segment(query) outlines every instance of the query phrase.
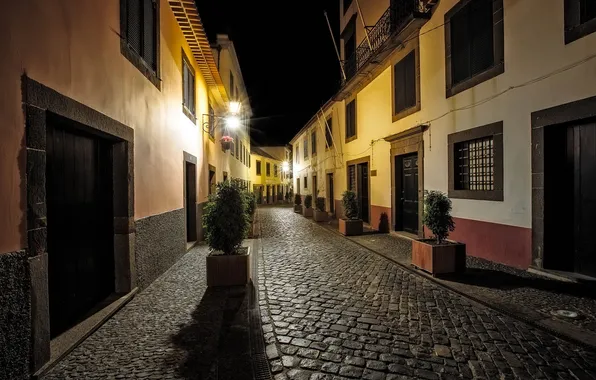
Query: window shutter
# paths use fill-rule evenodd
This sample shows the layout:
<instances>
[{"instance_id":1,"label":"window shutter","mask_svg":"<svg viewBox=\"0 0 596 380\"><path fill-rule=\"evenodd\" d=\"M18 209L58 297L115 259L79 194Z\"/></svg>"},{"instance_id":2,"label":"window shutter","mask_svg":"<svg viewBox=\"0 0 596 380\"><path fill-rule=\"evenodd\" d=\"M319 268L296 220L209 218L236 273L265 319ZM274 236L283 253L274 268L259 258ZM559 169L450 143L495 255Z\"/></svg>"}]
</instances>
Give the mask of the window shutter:
<instances>
[{"instance_id":1,"label":"window shutter","mask_svg":"<svg viewBox=\"0 0 596 380\"><path fill-rule=\"evenodd\" d=\"M470 47L468 41L470 35L468 19L469 21L469 7L467 6L456 13L450 20L451 34L451 38L452 80L454 84L462 81L470 77Z\"/></svg>"},{"instance_id":2,"label":"window shutter","mask_svg":"<svg viewBox=\"0 0 596 380\"><path fill-rule=\"evenodd\" d=\"M404 102L405 108L409 108L416 105L416 85L415 52L413 51L407 55L404 60L404 81L405 95Z\"/></svg>"},{"instance_id":3,"label":"window shutter","mask_svg":"<svg viewBox=\"0 0 596 380\"><path fill-rule=\"evenodd\" d=\"M471 55L470 60L470 77L491 67L494 61L493 24L492 0L482 0L471 3L470 14L469 12L470 32L468 38L470 41L470 51Z\"/></svg>"},{"instance_id":4,"label":"window shutter","mask_svg":"<svg viewBox=\"0 0 596 380\"><path fill-rule=\"evenodd\" d=\"M129 44L131 48L139 54L143 53L141 47L142 25L142 5L141 0L127 0L127 39Z\"/></svg>"},{"instance_id":5,"label":"window shutter","mask_svg":"<svg viewBox=\"0 0 596 380\"><path fill-rule=\"evenodd\" d=\"M153 0L144 0L143 19L143 52L142 56L145 61L152 69L156 70L156 43L156 6Z\"/></svg>"},{"instance_id":6,"label":"window shutter","mask_svg":"<svg viewBox=\"0 0 596 380\"><path fill-rule=\"evenodd\" d=\"M394 70L394 77L395 99L395 111L396 113L404 109L405 109L406 100L405 87L406 89L404 64L403 60L396 64Z\"/></svg>"}]
</instances>

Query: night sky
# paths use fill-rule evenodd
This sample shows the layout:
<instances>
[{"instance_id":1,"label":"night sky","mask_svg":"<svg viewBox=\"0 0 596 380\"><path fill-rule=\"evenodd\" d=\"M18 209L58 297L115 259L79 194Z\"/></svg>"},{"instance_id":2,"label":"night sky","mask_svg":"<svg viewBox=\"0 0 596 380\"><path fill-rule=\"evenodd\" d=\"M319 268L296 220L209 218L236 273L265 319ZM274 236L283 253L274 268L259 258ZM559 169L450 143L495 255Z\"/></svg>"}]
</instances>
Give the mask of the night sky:
<instances>
[{"instance_id":1,"label":"night sky","mask_svg":"<svg viewBox=\"0 0 596 380\"><path fill-rule=\"evenodd\" d=\"M234 43L254 114L251 124L251 138L256 145L286 144L336 91L339 87L340 73L339 65L323 11L327 12L338 43L339 0L308 0L297 2L278 0L197 0L198 10L209 37L213 41L217 33L227 33Z\"/></svg>"}]
</instances>

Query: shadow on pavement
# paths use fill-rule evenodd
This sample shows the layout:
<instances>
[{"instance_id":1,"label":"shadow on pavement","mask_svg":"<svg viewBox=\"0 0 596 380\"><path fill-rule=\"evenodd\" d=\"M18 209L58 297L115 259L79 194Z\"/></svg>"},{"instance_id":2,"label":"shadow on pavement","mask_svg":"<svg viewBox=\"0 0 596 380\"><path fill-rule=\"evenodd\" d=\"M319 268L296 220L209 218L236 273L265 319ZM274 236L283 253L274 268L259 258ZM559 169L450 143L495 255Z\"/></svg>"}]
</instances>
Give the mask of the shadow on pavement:
<instances>
[{"instance_id":1,"label":"shadow on pavement","mask_svg":"<svg viewBox=\"0 0 596 380\"><path fill-rule=\"evenodd\" d=\"M584 297L592 299L596 299L596 288L587 284L569 283L544 278L520 276L497 270L468 267L465 273L454 275L442 275L440 278L444 280L463 284L495 289L506 290L520 288L531 288L559 294L566 294L578 297Z\"/></svg>"},{"instance_id":2,"label":"shadow on pavement","mask_svg":"<svg viewBox=\"0 0 596 380\"><path fill-rule=\"evenodd\" d=\"M208 288L200 302L192 314L192 323L181 328L178 333L171 338L174 344L187 352L186 359L177 370L178 375L186 379L253 379L250 349L248 307L251 285L245 286Z\"/></svg>"}]
</instances>

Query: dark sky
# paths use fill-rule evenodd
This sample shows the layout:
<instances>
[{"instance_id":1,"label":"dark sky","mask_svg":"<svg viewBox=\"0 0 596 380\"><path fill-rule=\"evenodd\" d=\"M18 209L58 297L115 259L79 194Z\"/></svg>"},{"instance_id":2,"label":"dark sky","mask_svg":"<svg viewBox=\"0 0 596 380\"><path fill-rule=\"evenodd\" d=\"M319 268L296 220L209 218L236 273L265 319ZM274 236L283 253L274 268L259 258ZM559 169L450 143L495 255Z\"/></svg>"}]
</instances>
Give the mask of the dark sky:
<instances>
[{"instance_id":1,"label":"dark sky","mask_svg":"<svg viewBox=\"0 0 596 380\"><path fill-rule=\"evenodd\" d=\"M339 0L305 0L301 1L269 0L197 0L198 10L210 39L214 40L216 33L227 33L234 43L253 110L251 137L256 144L287 144L295 134L337 90L340 77L339 65L323 12L327 10L337 41L339 16Z\"/></svg>"}]
</instances>

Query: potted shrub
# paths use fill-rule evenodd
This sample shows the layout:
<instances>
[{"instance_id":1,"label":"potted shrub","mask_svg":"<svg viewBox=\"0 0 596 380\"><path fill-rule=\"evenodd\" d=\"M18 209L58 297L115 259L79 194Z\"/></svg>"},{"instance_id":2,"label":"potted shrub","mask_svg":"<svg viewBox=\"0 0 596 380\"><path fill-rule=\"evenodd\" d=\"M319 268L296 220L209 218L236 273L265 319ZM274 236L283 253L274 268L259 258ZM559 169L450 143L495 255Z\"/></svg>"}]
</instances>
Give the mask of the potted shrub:
<instances>
[{"instance_id":1,"label":"potted shrub","mask_svg":"<svg viewBox=\"0 0 596 380\"><path fill-rule=\"evenodd\" d=\"M300 194L296 194L294 198L294 212L297 213L302 213L302 208L301 203L302 205L302 199Z\"/></svg>"},{"instance_id":2,"label":"potted shrub","mask_svg":"<svg viewBox=\"0 0 596 380\"><path fill-rule=\"evenodd\" d=\"M257 205L256 198L255 194L247 190L242 192L244 200L245 212L249 220L249 224L247 229L247 233L246 237L251 238L253 237L254 217Z\"/></svg>"},{"instance_id":3,"label":"potted shrub","mask_svg":"<svg viewBox=\"0 0 596 380\"><path fill-rule=\"evenodd\" d=\"M312 201L312 195L309 194L305 196L303 211L303 215L306 217L311 217L313 216Z\"/></svg>"},{"instance_id":4,"label":"potted shrub","mask_svg":"<svg viewBox=\"0 0 596 380\"><path fill-rule=\"evenodd\" d=\"M417 267L434 275L439 274L459 272L465 270L465 244L454 242L447 240L450 231L454 230L455 224L450 214L452 206L451 201L445 194L439 191L431 191L425 193L424 204L423 224L434 234L434 239L421 239L412 241L412 264Z\"/></svg>"},{"instance_id":5,"label":"potted shrub","mask_svg":"<svg viewBox=\"0 0 596 380\"><path fill-rule=\"evenodd\" d=\"M225 286L246 284L250 279L250 252L248 247L243 247L242 243L250 223L247 212L248 208L245 199L238 185L229 181L217 184L216 193L210 197L204 209L203 224L206 241L211 249L206 259L207 275L207 286Z\"/></svg>"},{"instance_id":6,"label":"potted shrub","mask_svg":"<svg viewBox=\"0 0 596 380\"><path fill-rule=\"evenodd\" d=\"M345 218L339 218L339 232L346 236L361 235L363 231L363 221L358 218L358 206L356 194L352 191L345 191L342 195L342 203L344 211Z\"/></svg>"},{"instance_id":7,"label":"potted shrub","mask_svg":"<svg viewBox=\"0 0 596 380\"><path fill-rule=\"evenodd\" d=\"M315 201L314 220L317 222L326 222L328 219L328 215L326 211L325 210L325 198L323 197L317 197Z\"/></svg>"}]
</instances>

